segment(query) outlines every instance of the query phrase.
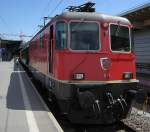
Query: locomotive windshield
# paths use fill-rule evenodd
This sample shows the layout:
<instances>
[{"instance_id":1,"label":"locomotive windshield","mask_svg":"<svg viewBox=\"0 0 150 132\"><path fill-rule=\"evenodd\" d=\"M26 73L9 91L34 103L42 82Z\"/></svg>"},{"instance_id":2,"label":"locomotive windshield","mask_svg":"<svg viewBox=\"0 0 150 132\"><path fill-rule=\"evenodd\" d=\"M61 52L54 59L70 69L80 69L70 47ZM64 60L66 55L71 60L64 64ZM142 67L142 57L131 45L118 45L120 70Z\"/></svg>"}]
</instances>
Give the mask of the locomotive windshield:
<instances>
[{"instance_id":1,"label":"locomotive windshield","mask_svg":"<svg viewBox=\"0 0 150 132\"><path fill-rule=\"evenodd\" d=\"M110 26L110 30L111 44L111 49L112 51L123 52L129 52L131 50L130 41L130 35L129 28L125 26L115 25L111 24Z\"/></svg>"},{"instance_id":2,"label":"locomotive windshield","mask_svg":"<svg viewBox=\"0 0 150 132\"><path fill-rule=\"evenodd\" d=\"M99 43L99 25L97 23L85 22L72 22L70 25L70 31L71 41L70 46L72 50L98 50L100 48Z\"/></svg>"}]
</instances>

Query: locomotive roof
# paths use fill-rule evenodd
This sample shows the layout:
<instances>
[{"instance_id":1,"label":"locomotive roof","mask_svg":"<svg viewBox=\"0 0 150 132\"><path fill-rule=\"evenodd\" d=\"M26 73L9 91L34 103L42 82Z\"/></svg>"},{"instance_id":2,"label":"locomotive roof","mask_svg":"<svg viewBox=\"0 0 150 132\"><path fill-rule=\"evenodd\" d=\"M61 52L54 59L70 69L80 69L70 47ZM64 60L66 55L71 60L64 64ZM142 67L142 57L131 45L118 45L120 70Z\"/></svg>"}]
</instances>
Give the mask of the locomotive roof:
<instances>
[{"instance_id":1,"label":"locomotive roof","mask_svg":"<svg viewBox=\"0 0 150 132\"><path fill-rule=\"evenodd\" d=\"M51 21L46 24L46 26L41 29L30 41L34 39L37 34L38 34L47 27L50 23L50 22L54 20L54 21L57 20L66 19L77 20L81 20L85 21L87 20L96 21L98 20L104 22L117 23L119 22L120 24L127 25L131 24L129 20L127 18L116 16L107 15L99 13L93 12L65 12L59 15L55 15L57 16L53 17Z\"/></svg>"},{"instance_id":2,"label":"locomotive roof","mask_svg":"<svg viewBox=\"0 0 150 132\"><path fill-rule=\"evenodd\" d=\"M91 12L93 13L89 12L66 12L62 13L62 14L55 17L55 19L67 19L78 20L82 19L80 20L93 20L93 21L97 20L105 22L115 23L119 22L121 24L127 25L131 24L128 19L122 17L114 16L107 15L99 13Z\"/></svg>"}]
</instances>

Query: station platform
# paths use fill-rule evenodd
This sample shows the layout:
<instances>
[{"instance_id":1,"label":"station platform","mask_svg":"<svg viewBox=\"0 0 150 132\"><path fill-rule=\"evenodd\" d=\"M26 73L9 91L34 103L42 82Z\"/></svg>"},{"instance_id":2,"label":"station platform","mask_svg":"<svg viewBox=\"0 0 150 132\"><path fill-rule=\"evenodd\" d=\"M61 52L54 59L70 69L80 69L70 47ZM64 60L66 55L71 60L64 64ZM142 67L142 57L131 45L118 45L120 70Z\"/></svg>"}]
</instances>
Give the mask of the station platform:
<instances>
[{"instance_id":1,"label":"station platform","mask_svg":"<svg viewBox=\"0 0 150 132\"><path fill-rule=\"evenodd\" d=\"M49 110L40 96L32 83L26 73L21 66L22 65L15 65L13 61L9 62L0 62L0 132L63 132L62 128L60 126L56 120L53 115Z\"/></svg>"}]
</instances>

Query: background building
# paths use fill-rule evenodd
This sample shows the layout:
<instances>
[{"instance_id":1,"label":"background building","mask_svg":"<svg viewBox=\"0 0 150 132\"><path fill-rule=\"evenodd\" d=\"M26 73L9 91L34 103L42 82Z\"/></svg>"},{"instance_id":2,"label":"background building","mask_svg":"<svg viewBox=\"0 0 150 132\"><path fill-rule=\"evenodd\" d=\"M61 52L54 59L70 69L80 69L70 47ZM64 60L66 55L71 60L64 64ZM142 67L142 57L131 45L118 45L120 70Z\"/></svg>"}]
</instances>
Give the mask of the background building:
<instances>
[{"instance_id":1,"label":"background building","mask_svg":"<svg viewBox=\"0 0 150 132\"><path fill-rule=\"evenodd\" d=\"M136 8L123 13L119 16L122 16L128 18L132 23L134 27L134 33L133 31L134 39L134 50L136 55L137 71L137 72L142 73L149 73L150 75L150 3L148 3L146 4Z\"/></svg>"},{"instance_id":2,"label":"background building","mask_svg":"<svg viewBox=\"0 0 150 132\"><path fill-rule=\"evenodd\" d=\"M0 39L0 61L10 61L13 57L18 55L19 53L20 48L22 41L8 40Z\"/></svg>"}]
</instances>

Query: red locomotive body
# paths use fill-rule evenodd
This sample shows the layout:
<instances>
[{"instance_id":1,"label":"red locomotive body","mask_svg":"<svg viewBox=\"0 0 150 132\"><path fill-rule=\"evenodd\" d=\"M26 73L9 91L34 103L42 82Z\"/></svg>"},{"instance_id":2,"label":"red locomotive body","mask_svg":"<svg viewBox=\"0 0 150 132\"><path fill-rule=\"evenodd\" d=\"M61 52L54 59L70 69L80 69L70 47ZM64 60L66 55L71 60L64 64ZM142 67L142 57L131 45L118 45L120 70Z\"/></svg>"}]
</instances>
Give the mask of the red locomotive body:
<instances>
[{"instance_id":1,"label":"red locomotive body","mask_svg":"<svg viewBox=\"0 0 150 132\"><path fill-rule=\"evenodd\" d=\"M72 122L81 123L100 124L111 123L120 119L125 118L128 113L131 106L133 91L137 82L136 78L135 57L131 49L131 23L125 18L110 16L91 12L66 12L53 18L30 42L29 51L29 64L31 69L39 72L33 72L35 77L37 77L46 87L50 97L54 95L62 111L68 115L68 117Z\"/></svg>"}]
</instances>

